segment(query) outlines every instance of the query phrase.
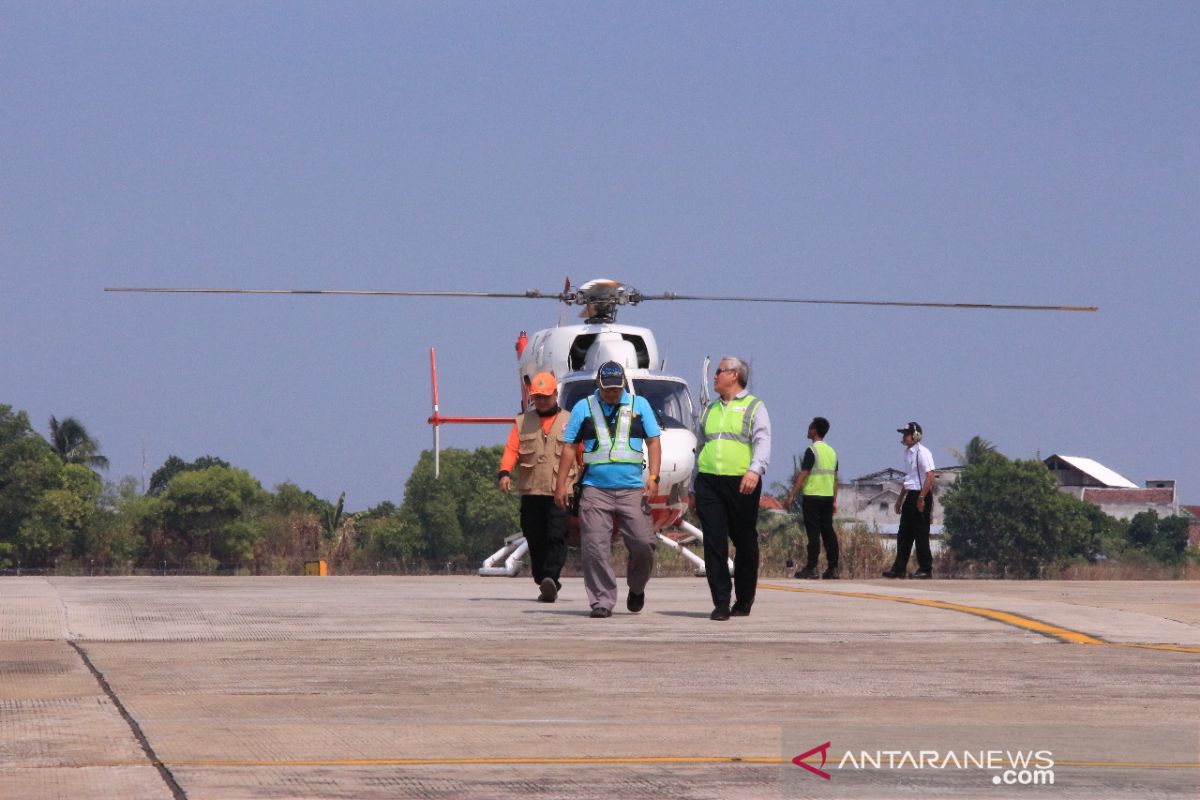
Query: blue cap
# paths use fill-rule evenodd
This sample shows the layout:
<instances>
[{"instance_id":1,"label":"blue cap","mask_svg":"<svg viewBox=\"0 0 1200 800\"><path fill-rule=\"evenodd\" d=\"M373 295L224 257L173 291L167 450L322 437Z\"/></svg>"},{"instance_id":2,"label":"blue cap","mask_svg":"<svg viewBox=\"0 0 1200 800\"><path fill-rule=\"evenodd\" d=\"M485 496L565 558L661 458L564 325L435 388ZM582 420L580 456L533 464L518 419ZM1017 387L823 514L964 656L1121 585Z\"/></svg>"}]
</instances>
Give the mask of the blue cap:
<instances>
[{"instance_id":1,"label":"blue cap","mask_svg":"<svg viewBox=\"0 0 1200 800\"><path fill-rule=\"evenodd\" d=\"M601 365L597 373L597 382L601 388L623 388L625 383L625 372L623 367L618 363L614 361L608 361Z\"/></svg>"}]
</instances>

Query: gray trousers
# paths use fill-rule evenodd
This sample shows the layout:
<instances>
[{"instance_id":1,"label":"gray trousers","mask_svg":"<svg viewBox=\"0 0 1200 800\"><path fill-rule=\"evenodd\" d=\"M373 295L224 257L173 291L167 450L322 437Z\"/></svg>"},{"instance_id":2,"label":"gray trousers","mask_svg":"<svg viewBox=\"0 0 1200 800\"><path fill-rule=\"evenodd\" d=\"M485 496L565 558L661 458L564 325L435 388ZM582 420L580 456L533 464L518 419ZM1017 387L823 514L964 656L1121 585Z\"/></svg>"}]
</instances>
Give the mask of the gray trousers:
<instances>
[{"instance_id":1,"label":"gray trousers","mask_svg":"<svg viewBox=\"0 0 1200 800\"><path fill-rule=\"evenodd\" d=\"M626 578L630 592L643 593L651 574L654 561L654 540L650 509L641 489L601 489L585 485L580 501L581 552L584 584L589 603L592 607L599 606L612 610L617 600L617 581L610 562L611 544L615 519L628 551Z\"/></svg>"}]
</instances>

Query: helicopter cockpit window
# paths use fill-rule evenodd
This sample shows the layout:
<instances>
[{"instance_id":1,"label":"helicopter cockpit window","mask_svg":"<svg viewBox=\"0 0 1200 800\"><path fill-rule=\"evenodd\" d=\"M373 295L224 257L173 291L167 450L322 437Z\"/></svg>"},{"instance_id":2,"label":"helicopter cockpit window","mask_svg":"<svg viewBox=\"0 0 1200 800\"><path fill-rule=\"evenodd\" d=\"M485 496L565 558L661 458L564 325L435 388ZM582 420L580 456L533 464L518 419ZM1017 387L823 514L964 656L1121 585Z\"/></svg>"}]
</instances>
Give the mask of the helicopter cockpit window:
<instances>
[{"instance_id":1,"label":"helicopter cockpit window","mask_svg":"<svg viewBox=\"0 0 1200 800\"><path fill-rule=\"evenodd\" d=\"M665 429L677 428L694 429L694 417L690 398L685 384L681 382L656 379L634 379L634 391L648 401L655 413L660 426ZM561 404L563 408L572 409L577 402L591 393L595 387L594 382L590 381L574 381L563 386Z\"/></svg>"},{"instance_id":2,"label":"helicopter cockpit window","mask_svg":"<svg viewBox=\"0 0 1200 800\"><path fill-rule=\"evenodd\" d=\"M685 383L674 381L647 379L634 379L635 392L647 400L655 412L660 426L665 429L672 428L681 428L692 429L694 425L691 402Z\"/></svg>"}]
</instances>

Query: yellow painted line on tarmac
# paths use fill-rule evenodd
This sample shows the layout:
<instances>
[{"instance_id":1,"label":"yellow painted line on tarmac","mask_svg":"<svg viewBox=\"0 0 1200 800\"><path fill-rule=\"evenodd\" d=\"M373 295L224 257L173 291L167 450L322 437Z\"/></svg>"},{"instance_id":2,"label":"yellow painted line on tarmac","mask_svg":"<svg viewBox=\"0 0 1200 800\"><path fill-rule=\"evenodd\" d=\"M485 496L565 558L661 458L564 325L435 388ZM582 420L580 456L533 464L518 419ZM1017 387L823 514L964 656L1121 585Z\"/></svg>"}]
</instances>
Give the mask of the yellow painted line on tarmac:
<instances>
[{"instance_id":1,"label":"yellow painted line on tarmac","mask_svg":"<svg viewBox=\"0 0 1200 800\"><path fill-rule=\"evenodd\" d=\"M165 760L163 764L172 767L253 768L416 766L623 765L674 764L729 764L782 765L793 761L779 757L733 756L669 756L615 757L508 757L430 758L340 759L290 759L268 760L233 759L193 759ZM1066 767L1186 770L1200 770L1200 762L1056 760L1053 768ZM66 763L23 765L14 766L13 770L44 770L48 769L147 766L143 760L99 760L88 762L71 761Z\"/></svg>"},{"instance_id":2,"label":"yellow painted line on tarmac","mask_svg":"<svg viewBox=\"0 0 1200 800\"><path fill-rule=\"evenodd\" d=\"M432 758L247 760L233 759L168 760L163 763L173 767L255 768L410 766L516 766L541 765L636 765L659 764L734 764L779 765L792 763L792 759L776 757L732 756L658 756L626 757L615 756L611 757L510 757ZM1146 769L1200 769L1200 762L1055 760L1053 768L1064 767Z\"/></svg>"},{"instance_id":3,"label":"yellow painted line on tarmac","mask_svg":"<svg viewBox=\"0 0 1200 800\"><path fill-rule=\"evenodd\" d=\"M695 756L649 756L645 757L510 757L357 759L244 760L169 760L163 762L172 767L276 767L335 766L477 766L500 765L606 765L669 764L774 764L791 763L779 757Z\"/></svg>"},{"instance_id":4,"label":"yellow painted line on tarmac","mask_svg":"<svg viewBox=\"0 0 1200 800\"><path fill-rule=\"evenodd\" d=\"M1112 642L1078 631L1009 612L930 599L860 592L838 591L772 584L759 583L758 587L763 589L895 602L959 612L986 618L1073 644L1096 645L1200 654L1200 647L1170 644Z\"/></svg>"},{"instance_id":5,"label":"yellow painted line on tarmac","mask_svg":"<svg viewBox=\"0 0 1200 800\"><path fill-rule=\"evenodd\" d=\"M1200 647L1165 643L1131 643L1111 642L1105 641L1104 644L1115 647L1119 647L1190 653L1200 653Z\"/></svg>"}]
</instances>

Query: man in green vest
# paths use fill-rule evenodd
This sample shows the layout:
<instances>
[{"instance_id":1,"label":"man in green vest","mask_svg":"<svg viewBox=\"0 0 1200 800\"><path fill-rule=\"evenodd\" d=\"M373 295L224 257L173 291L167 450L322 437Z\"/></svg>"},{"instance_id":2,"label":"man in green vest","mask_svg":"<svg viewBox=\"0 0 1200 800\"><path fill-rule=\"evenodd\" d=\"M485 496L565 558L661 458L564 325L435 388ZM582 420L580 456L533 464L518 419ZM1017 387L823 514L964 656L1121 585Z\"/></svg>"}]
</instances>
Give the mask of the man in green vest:
<instances>
[{"instance_id":1,"label":"man in green vest","mask_svg":"<svg viewBox=\"0 0 1200 800\"><path fill-rule=\"evenodd\" d=\"M748 616L755 598L759 561L757 521L763 477L770 459L771 437L770 421L765 405L747 391L749 367L742 359L729 356L722 358L714 376L714 389L720 398L706 407L697 426L698 455L693 484L688 503L698 514L703 531L706 574L714 606L710 619L723 622L733 616ZM728 566L728 551L730 540L736 548L732 578Z\"/></svg>"},{"instance_id":2,"label":"man in green vest","mask_svg":"<svg viewBox=\"0 0 1200 800\"><path fill-rule=\"evenodd\" d=\"M806 450L798 473L785 501L785 508L792 508L797 494L802 492L802 515L807 538L806 565L794 574L795 578L818 579L818 561L821 542L825 546L827 567L821 578L836 579L840 577L839 566L840 547L833 524L833 516L836 511L837 479L838 462L835 450L823 441L830 427L828 420L822 417L814 417L806 434L813 444Z\"/></svg>"}]
</instances>

